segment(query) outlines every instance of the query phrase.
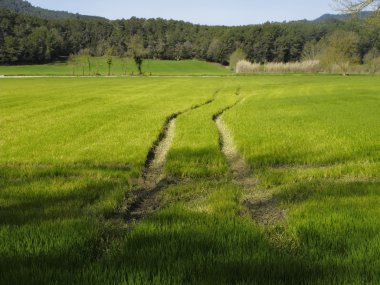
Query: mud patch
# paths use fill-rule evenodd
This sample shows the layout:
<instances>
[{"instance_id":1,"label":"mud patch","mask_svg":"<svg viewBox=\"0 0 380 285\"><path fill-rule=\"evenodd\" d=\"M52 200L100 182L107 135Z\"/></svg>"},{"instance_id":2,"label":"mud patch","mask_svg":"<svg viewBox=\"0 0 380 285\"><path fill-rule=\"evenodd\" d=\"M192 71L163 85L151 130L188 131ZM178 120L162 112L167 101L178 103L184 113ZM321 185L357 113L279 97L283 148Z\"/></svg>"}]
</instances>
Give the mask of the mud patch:
<instances>
[{"instance_id":1,"label":"mud patch","mask_svg":"<svg viewBox=\"0 0 380 285\"><path fill-rule=\"evenodd\" d=\"M244 197L243 205L244 205L248 215L259 224L265 226L270 226L278 223L281 221L285 220L286 216L286 211L278 206L277 200L272 193L266 193L261 196L249 196Z\"/></svg>"},{"instance_id":2,"label":"mud patch","mask_svg":"<svg viewBox=\"0 0 380 285\"><path fill-rule=\"evenodd\" d=\"M128 222L137 221L142 219L148 215L153 213L159 209L161 204L160 202L159 195L160 190L169 184L169 182L165 180L164 167L166 157L169 151L172 140L174 136L175 128L175 120L179 114L175 114L168 118L164 127L158 138L149 152L144 167L143 172L138 181L137 185L127 197L124 203L124 213L125 211L124 219Z\"/></svg>"},{"instance_id":3,"label":"mud patch","mask_svg":"<svg viewBox=\"0 0 380 285\"><path fill-rule=\"evenodd\" d=\"M257 180L251 177L252 171L248 165L239 153L234 143L233 138L230 132L227 128L220 116L214 120L219 132L220 138L220 146L222 151L228 162L232 176L234 182L240 186L246 188L250 188L255 187L258 182Z\"/></svg>"}]
</instances>

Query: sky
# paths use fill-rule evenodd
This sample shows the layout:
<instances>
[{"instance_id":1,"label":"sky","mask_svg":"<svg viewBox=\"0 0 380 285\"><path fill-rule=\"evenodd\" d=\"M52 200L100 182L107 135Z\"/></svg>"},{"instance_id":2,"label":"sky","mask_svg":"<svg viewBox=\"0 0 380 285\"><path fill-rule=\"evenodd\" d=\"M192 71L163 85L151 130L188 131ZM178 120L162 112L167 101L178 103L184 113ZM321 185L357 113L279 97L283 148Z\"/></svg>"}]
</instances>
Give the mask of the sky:
<instances>
[{"instance_id":1,"label":"sky","mask_svg":"<svg viewBox=\"0 0 380 285\"><path fill-rule=\"evenodd\" d=\"M217 25L242 25L263 23L268 21L272 22L274 21L278 22L305 19L312 20L326 13L336 13L333 8L333 0L232 0L193 0L189 1L173 0L105 0L28 0L35 6L49 9L66 11L88 15L101 16L110 19L127 19L133 16L147 18L158 18L182 20L198 24Z\"/></svg>"}]
</instances>

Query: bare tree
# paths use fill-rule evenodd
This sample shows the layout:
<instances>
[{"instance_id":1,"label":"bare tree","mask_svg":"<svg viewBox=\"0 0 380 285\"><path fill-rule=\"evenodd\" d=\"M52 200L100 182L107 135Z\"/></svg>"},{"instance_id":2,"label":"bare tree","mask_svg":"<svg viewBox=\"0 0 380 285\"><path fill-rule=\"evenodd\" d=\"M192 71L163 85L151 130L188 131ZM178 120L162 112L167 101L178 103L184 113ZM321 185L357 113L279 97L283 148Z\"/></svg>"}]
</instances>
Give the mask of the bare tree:
<instances>
[{"instance_id":1,"label":"bare tree","mask_svg":"<svg viewBox=\"0 0 380 285\"><path fill-rule=\"evenodd\" d=\"M91 75L91 68L92 64L91 59L91 54L89 49L87 47L86 49L82 49L78 54L81 66L82 66L83 71L83 75L85 75L85 68L87 65L88 71L88 75Z\"/></svg>"},{"instance_id":2,"label":"bare tree","mask_svg":"<svg viewBox=\"0 0 380 285\"><path fill-rule=\"evenodd\" d=\"M72 75L74 76L76 75L76 71L79 64L79 59L78 55L74 54L70 54L68 62L69 66L71 66L73 69Z\"/></svg>"},{"instance_id":3,"label":"bare tree","mask_svg":"<svg viewBox=\"0 0 380 285\"><path fill-rule=\"evenodd\" d=\"M337 5L337 9L346 13L358 13L364 10L371 10L379 12L380 10L380 0L334 0L334 1Z\"/></svg>"},{"instance_id":4,"label":"bare tree","mask_svg":"<svg viewBox=\"0 0 380 285\"><path fill-rule=\"evenodd\" d=\"M128 67L128 59L129 61L128 54L125 52L123 52L119 54L119 58L121 62L122 73L123 75L127 75Z\"/></svg>"}]
</instances>

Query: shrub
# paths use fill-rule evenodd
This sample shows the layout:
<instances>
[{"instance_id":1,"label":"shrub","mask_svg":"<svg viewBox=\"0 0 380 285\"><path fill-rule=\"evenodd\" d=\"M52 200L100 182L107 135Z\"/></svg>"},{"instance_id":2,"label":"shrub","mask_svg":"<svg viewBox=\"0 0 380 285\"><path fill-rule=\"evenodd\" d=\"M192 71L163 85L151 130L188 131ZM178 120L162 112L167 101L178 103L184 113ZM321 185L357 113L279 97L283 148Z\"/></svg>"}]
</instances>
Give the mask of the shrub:
<instances>
[{"instance_id":1,"label":"shrub","mask_svg":"<svg viewBox=\"0 0 380 285\"><path fill-rule=\"evenodd\" d=\"M324 41L323 45L324 45L321 55L319 56L323 67L333 73L334 66L338 65L342 74L345 75L347 74L349 70L351 65L354 65L360 63L359 52L359 44L360 40L359 35L353 32L343 31L338 30L323 40Z\"/></svg>"},{"instance_id":2,"label":"shrub","mask_svg":"<svg viewBox=\"0 0 380 285\"><path fill-rule=\"evenodd\" d=\"M371 63L372 68L372 72L375 73L379 73L380 71L380 57L373 59Z\"/></svg>"},{"instance_id":3,"label":"shrub","mask_svg":"<svg viewBox=\"0 0 380 285\"><path fill-rule=\"evenodd\" d=\"M261 70L261 65L256 63L252 63L248 61L245 60L241 60L237 62L235 71L237 72L235 73L259 73Z\"/></svg>"},{"instance_id":4,"label":"shrub","mask_svg":"<svg viewBox=\"0 0 380 285\"><path fill-rule=\"evenodd\" d=\"M318 60L306 60L308 61L299 62L277 63L269 63L265 64L264 68L264 72L269 73L316 73L320 71L320 64Z\"/></svg>"},{"instance_id":5,"label":"shrub","mask_svg":"<svg viewBox=\"0 0 380 285\"><path fill-rule=\"evenodd\" d=\"M262 66L259 64L251 63L247 61L243 60L244 61L239 61L236 67L236 73L256 73L260 72L271 73L316 73L320 71L320 64L318 60L309 60L301 62L283 63L274 62L272 63L267 63Z\"/></svg>"},{"instance_id":6,"label":"shrub","mask_svg":"<svg viewBox=\"0 0 380 285\"><path fill-rule=\"evenodd\" d=\"M364 62L366 66L369 73L376 73L380 71L380 53L376 48L372 48L364 57Z\"/></svg>"},{"instance_id":7,"label":"shrub","mask_svg":"<svg viewBox=\"0 0 380 285\"><path fill-rule=\"evenodd\" d=\"M231 54L229 62L231 70L236 71L236 67L238 62L246 59L246 55L243 50L239 48L234 52Z\"/></svg>"}]
</instances>

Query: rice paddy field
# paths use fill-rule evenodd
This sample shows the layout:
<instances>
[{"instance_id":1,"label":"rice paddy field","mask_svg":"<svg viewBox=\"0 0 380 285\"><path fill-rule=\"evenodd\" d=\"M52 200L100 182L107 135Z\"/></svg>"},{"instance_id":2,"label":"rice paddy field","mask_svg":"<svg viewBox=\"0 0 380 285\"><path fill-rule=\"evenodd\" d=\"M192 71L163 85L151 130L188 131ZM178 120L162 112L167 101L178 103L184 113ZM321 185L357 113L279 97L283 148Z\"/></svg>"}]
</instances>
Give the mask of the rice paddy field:
<instances>
[{"instance_id":1,"label":"rice paddy field","mask_svg":"<svg viewBox=\"0 0 380 285\"><path fill-rule=\"evenodd\" d=\"M91 64L89 69L88 63L84 61L73 64L65 60L58 62L42 65L28 65L0 66L0 75L9 76L52 76L56 75L61 76L108 76L108 68L107 59L103 57L97 57L90 60ZM231 72L228 68L221 65L197 60L184 60L180 61L166 60L144 60L142 67L144 74L149 76L176 75L216 75L220 76L225 75L231 75ZM125 76L138 75L138 70L133 60L114 57L111 66L110 75L115 76Z\"/></svg>"},{"instance_id":2,"label":"rice paddy field","mask_svg":"<svg viewBox=\"0 0 380 285\"><path fill-rule=\"evenodd\" d=\"M183 78L0 78L0 284L380 284L380 76L294 75L258 75L241 77ZM149 153L169 118L175 118L175 126L163 169L165 180L155 194L153 212L142 219L131 221L125 215L129 205L124 198L136 191ZM222 149L223 139L213 119L218 113L230 132L237 151L250 169L249 177L254 183L243 186ZM257 196L267 197L258 201Z\"/></svg>"}]
</instances>

